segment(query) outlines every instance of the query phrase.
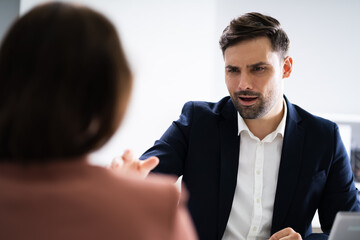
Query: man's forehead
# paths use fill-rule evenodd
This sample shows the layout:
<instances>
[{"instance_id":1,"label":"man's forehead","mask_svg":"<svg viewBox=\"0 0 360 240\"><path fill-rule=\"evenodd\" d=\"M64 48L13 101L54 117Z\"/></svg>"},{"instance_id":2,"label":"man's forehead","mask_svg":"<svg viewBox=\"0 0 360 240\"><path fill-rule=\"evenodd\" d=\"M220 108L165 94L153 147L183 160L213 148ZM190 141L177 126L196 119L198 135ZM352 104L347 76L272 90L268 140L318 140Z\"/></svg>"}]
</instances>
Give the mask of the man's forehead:
<instances>
[{"instance_id":1,"label":"man's forehead","mask_svg":"<svg viewBox=\"0 0 360 240\"><path fill-rule=\"evenodd\" d=\"M251 41L253 42L248 41L243 43L242 42L235 45L229 47L225 50L224 55L225 65L230 65L234 66L241 65L252 65L260 63L260 62L268 64L272 64L276 59L277 63L280 60L279 55L280 54L272 50L270 43L269 45L264 41Z\"/></svg>"},{"instance_id":2,"label":"man's forehead","mask_svg":"<svg viewBox=\"0 0 360 240\"><path fill-rule=\"evenodd\" d=\"M274 53L270 53L272 54L262 54L264 55L256 54L258 55L238 54L230 55L225 57L225 66L237 66L239 65L244 66L263 65L272 65L273 61L278 59L275 54L273 57Z\"/></svg>"}]
</instances>

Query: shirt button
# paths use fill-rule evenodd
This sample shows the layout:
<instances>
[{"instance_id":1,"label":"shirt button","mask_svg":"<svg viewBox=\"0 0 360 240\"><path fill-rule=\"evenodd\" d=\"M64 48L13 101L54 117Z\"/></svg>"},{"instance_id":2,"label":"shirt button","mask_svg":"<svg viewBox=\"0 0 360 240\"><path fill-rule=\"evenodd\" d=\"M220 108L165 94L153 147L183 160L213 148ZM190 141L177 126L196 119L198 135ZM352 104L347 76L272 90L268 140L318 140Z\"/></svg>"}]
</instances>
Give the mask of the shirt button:
<instances>
[{"instance_id":1,"label":"shirt button","mask_svg":"<svg viewBox=\"0 0 360 240\"><path fill-rule=\"evenodd\" d=\"M257 229L257 227L253 227L253 231L256 231Z\"/></svg>"},{"instance_id":2,"label":"shirt button","mask_svg":"<svg viewBox=\"0 0 360 240\"><path fill-rule=\"evenodd\" d=\"M260 203L260 199L258 197L256 200L257 203Z\"/></svg>"},{"instance_id":3,"label":"shirt button","mask_svg":"<svg viewBox=\"0 0 360 240\"><path fill-rule=\"evenodd\" d=\"M255 172L259 175L261 172L262 171L258 170Z\"/></svg>"}]
</instances>

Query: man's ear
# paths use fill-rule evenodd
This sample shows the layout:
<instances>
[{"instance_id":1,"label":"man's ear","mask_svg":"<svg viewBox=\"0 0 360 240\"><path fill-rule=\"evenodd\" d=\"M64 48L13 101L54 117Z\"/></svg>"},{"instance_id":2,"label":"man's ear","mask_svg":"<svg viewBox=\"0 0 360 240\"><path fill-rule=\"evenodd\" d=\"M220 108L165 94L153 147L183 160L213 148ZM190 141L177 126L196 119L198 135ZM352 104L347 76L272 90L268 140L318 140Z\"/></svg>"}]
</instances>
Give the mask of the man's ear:
<instances>
[{"instance_id":1,"label":"man's ear","mask_svg":"<svg viewBox=\"0 0 360 240\"><path fill-rule=\"evenodd\" d=\"M283 64L283 73L282 77L285 78L286 78L290 77L292 70L293 63L293 59L290 57L288 56L284 59Z\"/></svg>"}]
</instances>

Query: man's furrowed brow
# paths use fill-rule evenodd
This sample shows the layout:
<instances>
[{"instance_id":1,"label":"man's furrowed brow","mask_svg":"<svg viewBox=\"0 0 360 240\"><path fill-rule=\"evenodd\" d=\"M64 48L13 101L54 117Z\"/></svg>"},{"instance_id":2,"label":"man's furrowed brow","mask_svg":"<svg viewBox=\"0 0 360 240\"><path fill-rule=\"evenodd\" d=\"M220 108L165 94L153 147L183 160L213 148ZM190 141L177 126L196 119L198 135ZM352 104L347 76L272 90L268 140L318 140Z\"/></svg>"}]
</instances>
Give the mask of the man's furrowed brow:
<instances>
[{"instance_id":1,"label":"man's furrowed brow","mask_svg":"<svg viewBox=\"0 0 360 240\"><path fill-rule=\"evenodd\" d=\"M238 70L239 68L235 66L229 65L228 65L224 68L231 70Z\"/></svg>"},{"instance_id":2,"label":"man's furrowed brow","mask_svg":"<svg viewBox=\"0 0 360 240\"><path fill-rule=\"evenodd\" d=\"M271 65L269 63L265 62L257 62L259 63L255 63L253 64L247 65L247 68L252 68L261 66L266 65Z\"/></svg>"}]
</instances>

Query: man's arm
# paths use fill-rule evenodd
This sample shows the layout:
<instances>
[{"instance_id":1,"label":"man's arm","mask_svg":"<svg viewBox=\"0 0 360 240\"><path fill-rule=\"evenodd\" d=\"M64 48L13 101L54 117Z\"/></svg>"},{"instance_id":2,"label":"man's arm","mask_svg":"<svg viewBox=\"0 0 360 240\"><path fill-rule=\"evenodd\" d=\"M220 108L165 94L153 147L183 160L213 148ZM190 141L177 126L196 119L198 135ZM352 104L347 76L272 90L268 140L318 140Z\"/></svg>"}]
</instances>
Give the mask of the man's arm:
<instances>
[{"instance_id":1,"label":"man's arm","mask_svg":"<svg viewBox=\"0 0 360 240\"><path fill-rule=\"evenodd\" d=\"M154 146L147 150L139 159L145 159L151 156L157 156L160 160L159 165L155 168L153 172L158 173L162 173L174 175L179 176L183 175L184 166L186 159L188 150L190 134L194 108L192 102L187 102L184 106L181 114L178 120L173 122L171 125L161 137L160 139L155 142Z\"/></svg>"},{"instance_id":2,"label":"man's arm","mask_svg":"<svg viewBox=\"0 0 360 240\"><path fill-rule=\"evenodd\" d=\"M335 216L338 211L360 211L360 205L358 197L358 192L353 181L353 175L348 156L339 133L338 127L334 124L333 133L333 147L329 148L329 151L333 151L329 167L329 172L326 180L326 184L323 190L322 197L318 208L320 221L322 230L324 233L311 234L303 239L308 240L327 240L330 232ZM300 239L294 231L290 228L286 228L279 231L272 236L269 240L275 240L284 238L287 239Z\"/></svg>"},{"instance_id":3,"label":"man's arm","mask_svg":"<svg viewBox=\"0 0 360 240\"><path fill-rule=\"evenodd\" d=\"M193 107L193 103L189 102L184 105L180 118L171 125L159 140L156 141L153 147L146 151L140 158L140 160L134 157L131 151L127 150L122 157L115 158L110 167L118 171L135 173L142 177L146 177L149 173L151 171L181 176L183 171L183 166L186 156L188 145L188 137L190 129L190 122L192 117Z\"/></svg>"},{"instance_id":4,"label":"man's arm","mask_svg":"<svg viewBox=\"0 0 360 240\"><path fill-rule=\"evenodd\" d=\"M360 205L358 195L358 191L355 186L354 179L349 159L345 148L339 133L338 127L335 124L334 129L335 133L334 138L333 160L331 165L323 195L320 205L318 209L321 226L324 233L329 234L337 212L340 211L360 211Z\"/></svg>"}]
</instances>

